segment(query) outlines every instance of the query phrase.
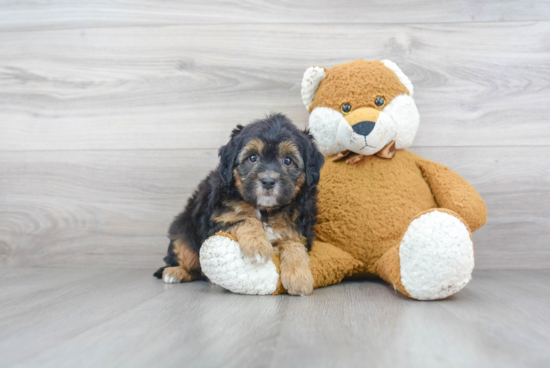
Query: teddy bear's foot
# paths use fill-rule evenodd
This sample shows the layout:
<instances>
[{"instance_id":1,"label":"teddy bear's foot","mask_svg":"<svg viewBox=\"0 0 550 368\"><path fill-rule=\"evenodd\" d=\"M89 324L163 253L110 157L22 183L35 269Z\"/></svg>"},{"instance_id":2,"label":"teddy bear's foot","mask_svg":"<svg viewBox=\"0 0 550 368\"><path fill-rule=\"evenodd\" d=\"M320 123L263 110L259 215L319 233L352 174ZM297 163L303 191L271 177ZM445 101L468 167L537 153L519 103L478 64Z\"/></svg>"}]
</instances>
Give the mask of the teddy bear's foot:
<instances>
[{"instance_id":1,"label":"teddy bear's foot","mask_svg":"<svg viewBox=\"0 0 550 368\"><path fill-rule=\"evenodd\" d=\"M441 209L436 209L421 215L411 222L399 246L393 248L387 251L377 264L377 270L381 277L390 282L403 293L415 299L424 300L443 299L460 291L471 279L474 263L473 243L468 228L452 211Z\"/></svg>"},{"instance_id":2,"label":"teddy bear's foot","mask_svg":"<svg viewBox=\"0 0 550 368\"><path fill-rule=\"evenodd\" d=\"M427 300L442 299L454 294L461 290L471 279L471 275L474 267L474 257L473 244L469 230L461 220L448 212L435 210L422 215L411 222L401 243L399 251L400 259L401 281L404 287L411 296L416 299Z\"/></svg>"},{"instance_id":3,"label":"teddy bear's foot","mask_svg":"<svg viewBox=\"0 0 550 368\"><path fill-rule=\"evenodd\" d=\"M211 282L220 286L234 293L264 295L275 293L279 280L279 275L276 267L274 263L271 259L264 263L253 262L251 259L244 257L240 249L239 243L229 237L222 235L215 235L210 237L202 244L200 252L200 262L203 273L208 277Z\"/></svg>"}]
</instances>

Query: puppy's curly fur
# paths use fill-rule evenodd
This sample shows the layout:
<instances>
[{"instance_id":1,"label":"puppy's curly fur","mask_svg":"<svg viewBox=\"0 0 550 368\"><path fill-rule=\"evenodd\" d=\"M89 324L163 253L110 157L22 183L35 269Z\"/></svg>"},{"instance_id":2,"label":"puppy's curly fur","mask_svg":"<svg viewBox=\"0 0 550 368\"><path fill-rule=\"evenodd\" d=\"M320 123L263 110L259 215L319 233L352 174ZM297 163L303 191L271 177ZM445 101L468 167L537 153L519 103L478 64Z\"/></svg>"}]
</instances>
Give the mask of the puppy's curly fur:
<instances>
[{"instance_id":1,"label":"puppy's curly fur","mask_svg":"<svg viewBox=\"0 0 550 368\"><path fill-rule=\"evenodd\" d=\"M243 127L239 125L232 131L229 143L219 149L220 164L201 183L188 202L183 212L176 217L169 229L170 244L165 259L166 266L159 269L154 275L166 282L188 282L202 277L199 259L199 250L205 239L219 231L225 231L236 237L244 255L258 262L265 262L273 256L273 246L277 246L281 261L281 281L290 294L307 295L313 291L313 278L310 271L308 254L313 240L317 213L316 197L320 171L325 159L316 147L308 130L300 131L283 114L274 114Z\"/></svg>"}]
</instances>

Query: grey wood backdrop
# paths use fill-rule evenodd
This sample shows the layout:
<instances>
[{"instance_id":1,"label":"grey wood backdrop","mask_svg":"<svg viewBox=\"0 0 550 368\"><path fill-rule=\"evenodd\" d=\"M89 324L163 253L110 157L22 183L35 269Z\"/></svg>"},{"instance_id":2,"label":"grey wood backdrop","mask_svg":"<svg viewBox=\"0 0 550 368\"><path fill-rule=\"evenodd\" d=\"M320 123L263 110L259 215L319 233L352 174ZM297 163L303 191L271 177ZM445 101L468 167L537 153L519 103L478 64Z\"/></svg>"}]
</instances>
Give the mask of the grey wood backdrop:
<instances>
[{"instance_id":1,"label":"grey wood backdrop","mask_svg":"<svg viewBox=\"0 0 550 368\"><path fill-rule=\"evenodd\" d=\"M403 1L227 1L5 1L0 3L0 264L6 266L79 266L158 267L167 244L165 235L168 225L202 177L217 164L217 148L226 142L231 128L273 111L283 111L300 126L307 125L307 114L301 102L299 89L302 73L310 65L330 66L357 59L390 59L398 63L413 82L422 123L412 151L447 165L472 183L488 203L489 223L474 235L478 269L549 268L550 257L550 1L447 1L425 0Z\"/></svg>"}]
</instances>

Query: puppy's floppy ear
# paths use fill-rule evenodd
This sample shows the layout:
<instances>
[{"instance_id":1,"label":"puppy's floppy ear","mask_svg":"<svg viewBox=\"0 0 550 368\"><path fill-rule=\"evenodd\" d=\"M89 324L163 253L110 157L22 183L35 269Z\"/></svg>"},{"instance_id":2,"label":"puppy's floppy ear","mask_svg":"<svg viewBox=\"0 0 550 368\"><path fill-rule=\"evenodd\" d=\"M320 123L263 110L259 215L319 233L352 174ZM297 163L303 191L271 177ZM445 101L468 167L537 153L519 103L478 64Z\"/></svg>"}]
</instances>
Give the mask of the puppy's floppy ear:
<instances>
[{"instance_id":1,"label":"puppy's floppy ear","mask_svg":"<svg viewBox=\"0 0 550 368\"><path fill-rule=\"evenodd\" d=\"M324 157L315 145L313 136L306 129L304 132L309 142L304 159L305 163L306 185L312 188L316 187L319 182L320 178L320 171L325 162Z\"/></svg>"},{"instance_id":2,"label":"puppy's floppy ear","mask_svg":"<svg viewBox=\"0 0 550 368\"><path fill-rule=\"evenodd\" d=\"M233 179L233 171L237 155L239 151L239 136L243 129L243 125L237 125L237 127L232 131L231 135L230 140L226 145L221 147L218 154L220 159L219 173L223 183L226 186L230 185Z\"/></svg>"}]
</instances>

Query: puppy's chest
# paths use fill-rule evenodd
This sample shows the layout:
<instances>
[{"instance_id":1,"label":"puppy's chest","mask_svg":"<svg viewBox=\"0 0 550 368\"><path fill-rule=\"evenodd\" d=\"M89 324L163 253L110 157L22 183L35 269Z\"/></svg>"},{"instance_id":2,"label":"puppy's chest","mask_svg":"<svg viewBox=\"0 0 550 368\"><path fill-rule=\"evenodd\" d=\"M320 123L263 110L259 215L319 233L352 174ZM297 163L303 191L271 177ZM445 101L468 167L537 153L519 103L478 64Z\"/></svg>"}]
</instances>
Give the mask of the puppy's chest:
<instances>
[{"instance_id":1,"label":"puppy's chest","mask_svg":"<svg viewBox=\"0 0 550 368\"><path fill-rule=\"evenodd\" d=\"M291 222L286 219L282 216L278 215L268 216L264 215L260 215L259 218L262 222L265 233L267 238L269 242L275 245L283 241L300 238L299 237L298 233L294 228Z\"/></svg>"},{"instance_id":2,"label":"puppy's chest","mask_svg":"<svg viewBox=\"0 0 550 368\"><path fill-rule=\"evenodd\" d=\"M275 229L267 223L263 221L263 225L268 241L273 244L280 242L282 240L283 236L282 232Z\"/></svg>"}]
</instances>

